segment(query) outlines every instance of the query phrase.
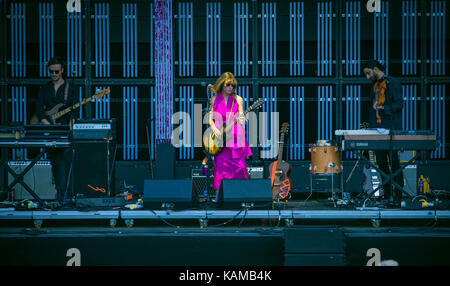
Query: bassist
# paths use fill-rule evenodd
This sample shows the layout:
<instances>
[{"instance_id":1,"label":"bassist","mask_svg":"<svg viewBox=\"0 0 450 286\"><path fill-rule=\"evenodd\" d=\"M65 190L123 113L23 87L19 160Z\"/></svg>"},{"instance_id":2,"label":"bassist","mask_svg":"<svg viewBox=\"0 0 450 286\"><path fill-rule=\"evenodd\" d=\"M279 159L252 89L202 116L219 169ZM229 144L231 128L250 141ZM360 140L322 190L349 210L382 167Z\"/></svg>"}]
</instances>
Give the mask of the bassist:
<instances>
[{"instance_id":1,"label":"bassist","mask_svg":"<svg viewBox=\"0 0 450 286\"><path fill-rule=\"evenodd\" d=\"M47 65L51 78L50 82L40 88L36 106L36 115L39 123L44 124L52 124L51 119L45 113L46 110L50 110L59 104L63 104L66 106L70 106L74 104L74 89L73 85L63 78L64 68L63 62L58 57L50 59ZM72 114L70 113L60 118L56 123L65 124L70 124Z\"/></svg>"},{"instance_id":2,"label":"bassist","mask_svg":"<svg viewBox=\"0 0 450 286\"><path fill-rule=\"evenodd\" d=\"M74 93L74 89L73 85L63 78L64 68L63 61L57 57L50 59L47 65L51 78L50 82L40 88L36 106L36 115L39 124L70 124L75 117L76 112L71 112L59 118L57 122L53 122L45 113L46 110L49 110L62 103L66 106L72 106L75 102ZM71 149L67 148L56 148L48 151L48 156L52 166L52 172L57 192L56 198L60 204L71 198L71 191L68 185L68 178L71 162Z\"/></svg>"}]
</instances>

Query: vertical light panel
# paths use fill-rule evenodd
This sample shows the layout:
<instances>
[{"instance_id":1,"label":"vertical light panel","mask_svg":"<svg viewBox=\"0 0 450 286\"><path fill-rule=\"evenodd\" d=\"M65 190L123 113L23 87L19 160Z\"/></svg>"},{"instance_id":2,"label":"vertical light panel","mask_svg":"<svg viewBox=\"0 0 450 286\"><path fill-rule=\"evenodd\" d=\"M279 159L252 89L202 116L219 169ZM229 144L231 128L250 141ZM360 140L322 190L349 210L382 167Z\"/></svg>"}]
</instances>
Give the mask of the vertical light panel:
<instances>
[{"instance_id":1,"label":"vertical light panel","mask_svg":"<svg viewBox=\"0 0 450 286\"><path fill-rule=\"evenodd\" d=\"M137 87L124 86L123 89L123 148L123 160L138 160L138 131L137 127L138 109Z\"/></svg>"},{"instance_id":2,"label":"vertical light panel","mask_svg":"<svg viewBox=\"0 0 450 286\"><path fill-rule=\"evenodd\" d=\"M39 3L39 66L39 71L40 77L48 77L50 76L47 68L47 64L50 58L54 57L54 18L53 3Z\"/></svg>"},{"instance_id":3,"label":"vertical light panel","mask_svg":"<svg viewBox=\"0 0 450 286\"><path fill-rule=\"evenodd\" d=\"M98 119L107 119L111 118L110 101L111 101L110 94L106 94L100 98L98 98L94 100L95 106L95 118ZM111 89L111 87L109 86L97 86L96 88L96 92L100 90L107 89Z\"/></svg>"},{"instance_id":4,"label":"vertical light panel","mask_svg":"<svg viewBox=\"0 0 450 286\"><path fill-rule=\"evenodd\" d=\"M179 2L178 5L178 28L179 58L178 62L179 68L179 76L194 76L193 67L193 2Z\"/></svg>"},{"instance_id":5,"label":"vertical light panel","mask_svg":"<svg viewBox=\"0 0 450 286\"><path fill-rule=\"evenodd\" d=\"M181 145L179 149L179 159L184 160L193 159L194 153L194 138L193 133L194 129L194 121L193 123L194 115L194 86L179 86L179 107L178 111L182 114L180 123L190 129L188 130L184 130L180 133Z\"/></svg>"},{"instance_id":6,"label":"vertical light panel","mask_svg":"<svg viewBox=\"0 0 450 286\"><path fill-rule=\"evenodd\" d=\"M234 5L234 68L234 72L235 76L249 76L249 56L248 52L249 48L249 12L248 3L235 2Z\"/></svg>"},{"instance_id":7,"label":"vertical light panel","mask_svg":"<svg viewBox=\"0 0 450 286\"><path fill-rule=\"evenodd\" d=\"M402 129L407 130L417 130L417 116L418 112L417 105L418 100L417 95L417 85L402 85L403 97L402 121Z\"/></svg>"},{"instance_id":8,"label":"vertical light panel","mask_svg":"<svg viewBox=\"0 0 450 286\"><path fill-rule=\"evenodd\" d=\"M11 3L11 62L11 78L21 78L26 77L26 5L23 3ZM13 86L11 89L11 116L10 120L13 122L19 122L23 124L27 123L27 112L26 114L27 106L27 88L24 86ZM26 149L12 149L12 156L13 160L27 160L27 153Z\"/></svg>"},{"instance_id":9,"label":"vertical light panel","mask_svg":"<svg viewBox=\"0 0 450 286\"><path fill-rule=\"evenodd\" d=\"M345 61L345 76L359 76L361 69L361 55L360 51L361 45L361 4L357 1L346 1L345 4ZM361 87L358 85L347 85L345 88L345 96L343 96L343 101L345 104L345 126L347 130L351 130L360 129L361 113ZM355 159L358 157L352 152L346 152L346 159Z\"/></svg>"},{"instance_id":10,"label":"vertical light panel","mask_svg":"<svg viewBox=\"0 0 450 286\"><path fill-rule=\"evenodd\" d=\"M291 86L290 89L290 134L290 146L289 144L290 152L290 160L305 160L305 113L304 109L305 105L304 86Z\"/></svg>"},{"instance_id":11,"label":"vertical light panel","mask_svg":"<svg viewBox=\"0 0 450 286\"><path fill-rule=\"evenodd\" d=\"M126 4L122 4L122 23L123 57L123 77L138 77L138 70L137 47L137 3L128 3Z\"/></svg>"},{"instance_id":12,"label":"vertical light panel","mask_svg":"<svg viewBox=\"0 0 450 286\"><path fill-rule=\"evenodd\" d=\"M138 160L138 155L138 90L137 86L123 86L123 93L123 159L126 160ZM124 3L122 6L122 16L123 62L123 78L138 77L137 67L138 63L137 54L137 3Z\"/></svg>"},{"instance_id":13,"label":"vertical light panel","mask_svg":"<svg viewBox=\"0 0 450 286\"><path fill-rule=\"evenodd\" d=\"M304 2L290 2L289 8L290 22L290 74L292 76L304 76L304 63L305 59L304 50Z\"/></svg>"},{"instance_id":14,"label":"vertical light panel","mask_svg":"<svg viewBox=\"0 0 450 286\"><path fill-rule=\"evenodd\" d=\"M262 94L261 98L265 101L261 111L265 115L267 120L259 122L263 125L260 129L261 131L260 136L263 148L265 152L262 153L261 159L272 159L277 157L278 153L278 140L276 140L278 137L278 127L279 121L273 116L277 111L277 86L262 86Z\"/></svg>"},{"instance_id":15,"label":"vertical light panel","mask_svg":"<svg viewBox=\"0 0 450 286\"><path fill-rule=\"evenodd\" d=\"M249 86L245 86L239 85L236 90L236 94L242 97L243 99L243 107L244 111L248 109L248 108L251 104L250 99ZM252 143L249 137L250 135L248 131L246 137L247 141L251 144ZM246 129L247 131L251 130L249 128L249 122L247 122ZM247 115L247 120L249 117L249 115ZM251 147L257 147L252 145L251 145Z\"/></svg>"},{"instance_id":16,"label":"vertical light panel","mask_svg":"<svg viewBox=\"0 0 450 286\"><path fill-rule=\"evenodd\" d=\"M155 115L156 125L156 140L157 144L164 142L170 142L172 134L172 127L171 120L173 112L173 85L172 62L172 0L155 0L155 64L156 94L156 101L157 103Z\"/></svg>"},{"instance_id":17,"label":"vertical light panel","mask_svg":"<svg viewBox=\"0 0 450 286\"><path fill-rule=\"evenodd\" d=\"M219 76L221 73L221 3L215 2L207 2L206 5L206 76Z\"/></svg>"},{"instance_id":18,"label":"vertical light panel","mask_svg":"<svg viewBox=\"0 0 450 286\"><path fill-rule=\"evenodd\" d=\"M446 117L445 113L446 101L445 95L447 94L445 90L446 86L442 84L437 84L435 85L430 85L430 119L430 129L433 130L440 141L440 145L439 148L431 153L431 158L436 159L441 159L445 158L445 133L445 129Z\"/></svg>"},{"instance_id":19,"label":"vertical light panel","mask_svg":"<svg viewBox=\"0 0 450 286\"><path fill-rule=\"evenodd\" d=\"M27 111L26 113L27 107L27 88L24 86L12 86L11 89L11 104L12 110L11 114L12 114L11 122L25 124L27 123ZM17 149L14 148L12 151L12 160L27 160L27 151L25 148Z\"/></svg>"},{"instance_id":20,"label":"vertical light panel","mask_svg":"<svg viewBox=\"0 0 450 286\"><path fill-rule=\"evenodd\" d=\"M26 77L26 5L23 3L11 3L11 42L10 40L11 48L11 77Z\"/></svg>"},{"instance_id":21,"label":"vertical light panel","mask_svg":"<svg viewBox=\"0 0 450 286\"><path fill-rule=\"evenodd\" d=\"M263 77L272 76L276 76L276 36L277 38L276 21L277 18L276 11L277 6L276 3L270 2L262 2L261 19L261 41L262 45L261 48L261 74Z\"/></svg>"},{"instance_id":22,"label":"vertical light panel","mask_svg":"<svg viewBox=\"0 0 450 286\"><path fill-rule=\"evenodd\" d=\"M345 14L346 39L345 62L345 72L346 76L359 76L361 69L361 56L360 51L361 41L360 12L360 2L352 1L347 1L345 8L346 9Z\"/></svg>"},{"instance_id":23,"label":"vertical light panel","mask_svg":"<svg viewBox=\"0 0 450 286\"><path fill-rule=\"evenodd\" d=\"M388 74L389 69L388 65L389 61L389 41L388 43L389 36L389 2L381 1L380 5L382 10L379 12L374 12L374 59L379 61L381 63L386 66L386 74Z\"/></svg>"},{"instance_id":24,"label":"vertical light panel","mask_svg":"<svg viewBox=\"0 0 450 286\"><path fill-rule=\"evenodd\" d=\"M355 130L360 129L361 121L361 85L346 85L346 93L344 98L345 104L345 110L346 115L345 122L346 122L345 126L347 130ZM346 158L356 159L357 155L352 152L346 152Z\"/></svg>"},{"instance_id":25,"label":"vertical light panel","mask_svg":"<svg viewBox=\"0 0 450 286\"><path fill-rule=\"evenodd\" d=\"M418 60L417 55L417 23L418 15L417 0L409 1L402 1L402 75L415 75L417 72L417 64Z\"/></svg>"},{"instance_id":26,"label":"vertical light panel","mask_svg":"<svg viewBox=\"0 0 450 286\"><path fill-rule=\"evenodd\" d=\"M83 60L82 51L82 21L83 21L81 12L71 12L67 11L67 73L69 77L80 77L82 74L82 64Z\"/></svg>"},{"instance_id":27,"label":"vertical light panel","mask_svg":"<svg viewBox=\"0 0 450 286\"><path fill-rule=\"evenodd\" d=\"M445 13L446 1L431 1L430 6L431 6L430 29L430 75L435 76L441 76L445 75L445 40L446 42L445 25L446 20Z\"/></svg>"},{"instance_id":28,"label":"vertical light panel","mask_svg":"<svg viewBox=\"0 0 450 286\"><path fill-rule=\"evenodd\" d=\"M94 56L95 60L95 73L96 77L110 77L110 44L109 3L94 3L94 32L95 52Z\"/></svg>"},{"instance_id":29,"label":"vertical light panel","mask_svg":"<svg viewBox=\"0 0 450 286\"><path fill-rule=\"evenodd\" d=\"M332 86L318 86L318 115L317 120L318 140L331 140L332 138L333 126L332 121L333 123L333 100L334 102L333 94L333 90Z\"/></svg>"},{"instance_id":30,"label":"vertical light panel","mask_svg":"<svg viewBox=\"0 0 450 286\"><path fill-rule=\"evenodd\" d=\"M317 68L317 72L318 76L332 76L333 57L332 52L333 48L332 39L333 33L332 29L333 15L332 2L318 2L317 5Z\"/></svg>"}]
</instances>

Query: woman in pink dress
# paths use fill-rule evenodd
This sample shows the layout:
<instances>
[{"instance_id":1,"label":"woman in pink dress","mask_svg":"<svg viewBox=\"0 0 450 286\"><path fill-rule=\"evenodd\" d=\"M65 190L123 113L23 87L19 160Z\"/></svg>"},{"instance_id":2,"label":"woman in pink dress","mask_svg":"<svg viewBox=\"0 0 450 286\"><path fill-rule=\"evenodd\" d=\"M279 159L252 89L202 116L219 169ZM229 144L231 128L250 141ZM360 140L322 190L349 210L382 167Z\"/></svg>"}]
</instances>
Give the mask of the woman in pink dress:
<instances>
[{"instance_id":1,"label":"woman in pink dress","mask_svg":"<svg viewBox=\"0 0 450 286\"><path fill-rule=\"evenodd\" d=\"M245 125L247 121L243 113L243 99L235 93L237 82L233 74L229 72L225 72L219 78L211 89L215 94L211 99L210 105L213 116L210 117L209 124L216 136L222 136L220 128L223 124L233 122L237 117L239 122L235 124L226 141L221 152L214 156L214 190L219 190L221 183L223 179L248 179L248 174L246 161L246 157L252 156L252 152L246 139Z\"/></svg>"}]
</instances>

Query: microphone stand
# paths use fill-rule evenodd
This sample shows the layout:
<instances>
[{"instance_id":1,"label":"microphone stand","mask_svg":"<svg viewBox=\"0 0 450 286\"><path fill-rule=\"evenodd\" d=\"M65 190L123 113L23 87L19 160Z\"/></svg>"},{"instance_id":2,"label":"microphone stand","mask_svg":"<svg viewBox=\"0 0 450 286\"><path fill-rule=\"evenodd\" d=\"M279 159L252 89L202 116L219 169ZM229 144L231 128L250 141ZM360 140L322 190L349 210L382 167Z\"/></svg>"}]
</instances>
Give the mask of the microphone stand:
<instances>
[{"instance_id":1,"label":"microphone stand","mask_svg":"<svg viewBox=\"0 0 450 286\"><path fill-rule=\"evenodd\" d=\"M214 192L213 184L211 184L211 176L210 174L212 170L213 172L213 165L211 165L211 163L212 157L210 153L205 150L203 151L207 159L206 167L207 171L206 169L207 186L205 190L203 190L203 196L206 200L207 201L211 201L211 199L210 192L211 194L213 190ZM207 98L206 111L208 115L208 119L211 115L210 113L210 109L211 91L209 85L207 87ZM218 197L214 200L217 201ZM218 196L218 194L215 195ZM203 165L202 168L203 170Z\"/></svg>"}]
</instances>

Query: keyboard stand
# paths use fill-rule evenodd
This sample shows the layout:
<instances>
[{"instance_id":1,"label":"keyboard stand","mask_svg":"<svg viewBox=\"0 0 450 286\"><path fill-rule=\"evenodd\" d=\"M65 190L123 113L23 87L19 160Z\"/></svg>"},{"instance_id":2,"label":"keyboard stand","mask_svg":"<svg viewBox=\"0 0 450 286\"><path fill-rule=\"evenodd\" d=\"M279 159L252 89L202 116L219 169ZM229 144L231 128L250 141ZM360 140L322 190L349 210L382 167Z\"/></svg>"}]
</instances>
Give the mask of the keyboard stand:
<instances>
[{"instance_id":1,"label":"keyboard stand","mask_svg":"<svg viewBox=\"0 0 450 286\"><path fill-rule=\"evenodd\" d=\"M395 187L403 193L409 198L413 198L410 194L406 192L404 188L399 185L393 179L398 175L409 165L413 162L417 160L417 159L423 155L426 155L426 152L422 150L416 152L416 155L405 164L398 169L395 173L390 172L390 174L384 173L380 168L365 157L362 151L357 150L356 153L363 162L369 164L373 168L377 170L382 177L382 183L372 192L368 195L367 199L369 199L381 188L389 183L391 184L391 191ZM391 154L390 158L392 158L392 152L396 152L399 150L390 150ZM391 169L392 171L392 162L389 162Z\"/></svg>"}]
</instances>

